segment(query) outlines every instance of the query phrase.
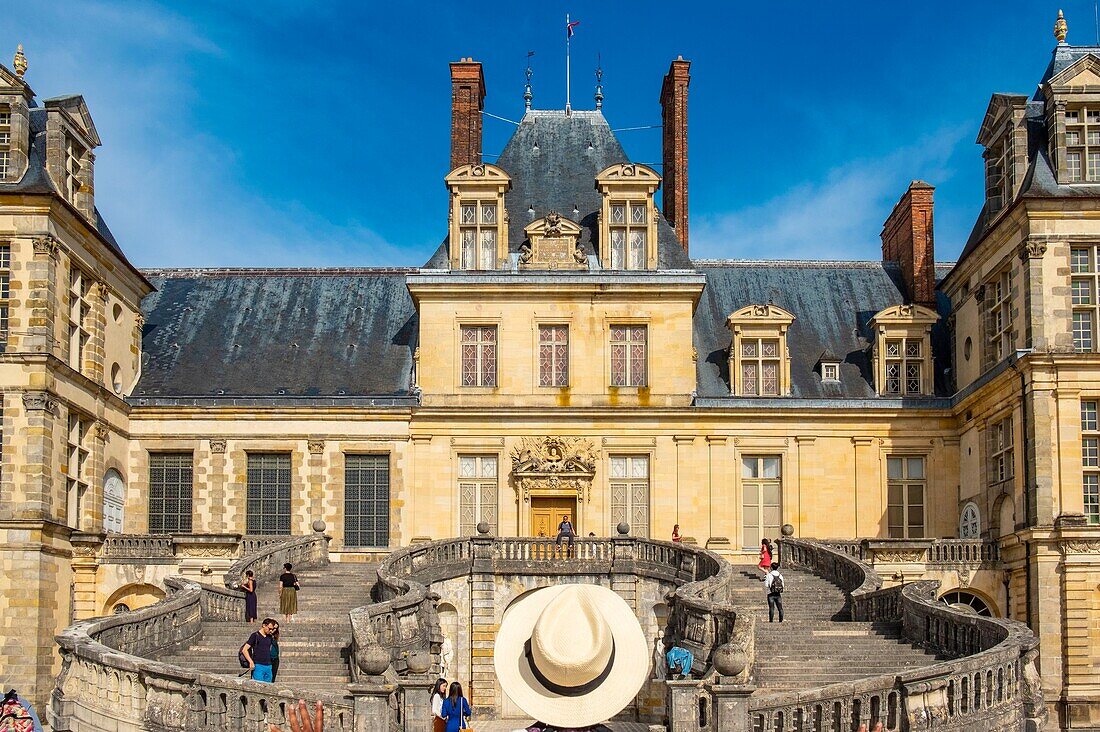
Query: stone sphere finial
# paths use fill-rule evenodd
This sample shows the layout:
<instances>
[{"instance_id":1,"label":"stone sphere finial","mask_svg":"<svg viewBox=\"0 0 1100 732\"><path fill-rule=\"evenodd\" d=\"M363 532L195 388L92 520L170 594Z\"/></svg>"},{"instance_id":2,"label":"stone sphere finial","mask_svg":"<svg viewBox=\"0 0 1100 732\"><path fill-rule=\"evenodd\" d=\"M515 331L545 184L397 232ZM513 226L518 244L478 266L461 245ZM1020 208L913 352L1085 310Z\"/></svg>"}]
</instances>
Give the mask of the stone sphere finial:
<instances>
[{"instance_id":1,"label":"stone sphere finial","mask_svg":"<svg viewBox=\"0 0 1100 732\"><path fill-rule=\"evenodd\" d=\"M782 536L786 537L790 537L794 535L794 529L793 525L787 523L782 525L781 530Z\"/></svg>"},{"instance_id":2,"label":"stone sphere finial","mask_svg":"<svg viewBox=\"0 0 1100 732\"><path fill-rule=\"evenodd\" d=\"M421 674L426 673L431 670L432 660L431 655L423 650L417 650L412 652L407 656L406 661L409 672L415 674Z\"/></svg>"},{"instance_id":3,"label":"stone sphere finial","mask_svg":"<svg viewBox=\"0 0 1100 732\"><path fill-rule=\"evenodd\" d=\"M13 68L18 77L22 78L27 71L28 65L22 44L18 44L13 60Z\"/></svg>"},{"instance_id":4,"label":"stone sphere finial","mask_svg":"<svg viewBox=\"0 0 1100 732\"><path fill-rule=\"evenodd\" d=\"M1063 11L1059 8L1057 19L1054 28L1054 35L1058 43L1062 44L1066 42L1068 27L1067 23L1064 17Z\"/></svg>"},{"instance_id":5,"label":"stone sphere finial","mask_svg":"<svg viewBox=\"0 0 1100 732\"><path fill-rule=\"evenodd\" d=\"M616 528L618 535L622 536L626 536L629 534L630 528L629 524L625 522L620 522Z\"/></svg>"},{"instance_id":6,"label":"stone sphere finial","mask_svg":"<svg viewBox=\"0 0 1100 732\"><path fill-rule=\"evenodd\" d=\"M365 647L358 649L355 653L355 661L360 671L364 674L370 676L378 676L385 673L390 664L390 654L376 641Z\"/></svg>"},{"instance_id":7,"label":"stone sphere finial","mask_svg":"<svg viewBox=\"0 0 1100 732\"><path fill-rule=\"evenodd\" d=\"M748 658L744 650L727 643L718 647L714 652L712 662L715 669L721 676L736 677L742 674L748 666Z\"/></svg>"},{"instance_id":8,"label":"stone sphere finial","mask_svg":"<svg viewBox=\"0 0 1100 732\"><path fill-rule=\"evenodd\" d=\"M312 522L312 528L314 532L319 533L323 533L327 530L327 525L325 521L321 519L317 519Z\"/></svg>"},{"instance_id":9,"label":"stone sphere finial","mask_svg":"<svg viewBox=\"0 0 1100 732\"><path fill-rule=\"evenodd\" d=\"M490 534L490 525L486 522L479 522L476 527L476 529L479 535L486 536Z\"/></svg>"}]
</instances>

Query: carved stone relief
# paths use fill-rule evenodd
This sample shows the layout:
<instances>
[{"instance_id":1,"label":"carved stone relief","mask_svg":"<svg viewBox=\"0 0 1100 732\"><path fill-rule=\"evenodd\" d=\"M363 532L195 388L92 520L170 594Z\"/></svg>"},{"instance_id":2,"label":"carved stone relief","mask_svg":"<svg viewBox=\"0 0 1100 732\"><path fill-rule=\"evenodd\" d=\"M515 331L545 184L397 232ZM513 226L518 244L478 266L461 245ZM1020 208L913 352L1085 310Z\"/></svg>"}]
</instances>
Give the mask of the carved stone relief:
<instances>
[{"instance_id":1,"label":"carved stone relief","mask_svg":"<svg viewBox=\"0 0 1100 732\"><path fill-rule=\"evenodd\" d=\"M580 500L589 500L598 456L595 446L587 439L576 437L547 436L540 438L525 437L511 452L512 474L517 492L525 502L529 500L532 493L575 493Z\"/></svg>"}]
</instances>

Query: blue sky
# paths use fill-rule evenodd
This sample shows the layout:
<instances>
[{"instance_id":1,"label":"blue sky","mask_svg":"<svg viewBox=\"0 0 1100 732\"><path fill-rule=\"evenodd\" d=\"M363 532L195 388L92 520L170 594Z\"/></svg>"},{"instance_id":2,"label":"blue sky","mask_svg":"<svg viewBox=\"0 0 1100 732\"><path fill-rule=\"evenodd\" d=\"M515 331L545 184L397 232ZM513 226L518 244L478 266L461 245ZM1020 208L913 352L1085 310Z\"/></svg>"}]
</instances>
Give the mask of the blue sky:
<instances>
[{"instance_id":1,"label":"blue sky","mask_svg":"<svg viewBox=\"0 0 1100 732\"><path fill-rule=\"evenodd\" d=\"M692 256L877 259L881 223L909 181L918 177L936 185L936 258L957 257L982 202L982 160L974 140L991 92L1032 93L1050 58L1057 4L1017 0L978 2L701 3L519 2L315 3L273 1L160 3L53 0L9 5L0 38L5 64L17 43L24 43L30 66L27 78L41 98L75 92L85 95L103 142L96 159L96 201L130 257L139 266L295 266L420 265L444 236L450 114L448 61L469 55L485 63L488 112L516 120L521 114L526 51L533 50L535 108L564 107L564 15L581 21L572 45L574 108L591 108L597 53L604 68L605 114L614 128L659 124L659 85L670 60L680 54L693 62L690 96L690 195ZM1095 42L1094 8L1091 0L1064 0L1071 44ZM660 162L659 129L619 133L633 160ZM486 119L484 151L499 154L513 128L509 123Z\"/></svg>"}]
</instances>

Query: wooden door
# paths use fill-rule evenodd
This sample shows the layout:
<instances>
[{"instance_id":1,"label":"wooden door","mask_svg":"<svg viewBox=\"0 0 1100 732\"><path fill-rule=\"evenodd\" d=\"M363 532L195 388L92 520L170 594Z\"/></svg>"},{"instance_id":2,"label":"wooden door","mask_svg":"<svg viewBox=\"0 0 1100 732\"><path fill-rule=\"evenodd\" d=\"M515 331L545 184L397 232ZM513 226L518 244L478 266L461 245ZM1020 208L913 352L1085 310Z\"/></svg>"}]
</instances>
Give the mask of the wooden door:
<instances>
[{"instance_id":1,"label":"wooden door","mask_svg":"<svg viewBox=\"0 0 1100 732\"><path fill-rule=\"evenodd\" d=\"M533 497L531 500L530 519L531 535L535 537L542 536L552 538L557 535L557 528L561 521L563 516L568 516L573 525L575 532L580 536L580 530L577 525L576 514L576 499L563 497Z\"/></svg>"}]
</instances>

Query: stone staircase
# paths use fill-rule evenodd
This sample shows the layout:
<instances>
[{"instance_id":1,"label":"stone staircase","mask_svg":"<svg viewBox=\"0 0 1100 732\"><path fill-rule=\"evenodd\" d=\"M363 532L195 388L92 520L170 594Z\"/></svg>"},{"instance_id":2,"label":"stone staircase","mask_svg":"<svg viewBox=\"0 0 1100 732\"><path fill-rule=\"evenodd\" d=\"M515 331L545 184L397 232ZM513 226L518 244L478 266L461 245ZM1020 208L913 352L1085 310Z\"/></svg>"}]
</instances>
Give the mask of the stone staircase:
<instances>
[{"instance_id":1,"label":"stone staircase","mask_svg":"<svg viewBox=\"0 0 1100 732\"><path fill-rule=\"evenodd\" d=\"M301 690L343 694L349 680L345 649L351 638L348 610L370 603L369 593L376 565L360 563L335 563L323 568L303 569L297 573L301 587L298 597L298 614L288 623L279 613L279 584L276 579L260 583L258 589L258 605L259 621L269 616L280 621L280 650L281 660L277 683ZM237 657L238 650L260 623L204 621L202 640L159 660L187 668L220 674L236 675L242 672Z\"/></svg>"},{"instance_id":2,"label":"stone staircase","mask_svg":"<svg viewBox=\"0 0 1100 732\"><path fill-rule=\"evenodd\" d=\"M790 568L781 569L786 584L783 595L784 623L769 623L766 596L762 582L762 573L754 568L737 568L739 582L734 586L732 603L756 615L756 672L757 694L768 694L816 689L830 684L855 680L930 665L938 660L936 656L901 639L899 624L851 622L844 593L832 583L807 571Z\"/></svg>"}]
</instances>

